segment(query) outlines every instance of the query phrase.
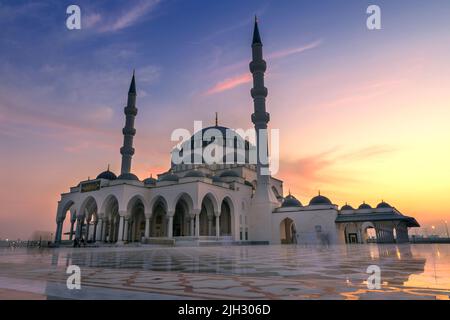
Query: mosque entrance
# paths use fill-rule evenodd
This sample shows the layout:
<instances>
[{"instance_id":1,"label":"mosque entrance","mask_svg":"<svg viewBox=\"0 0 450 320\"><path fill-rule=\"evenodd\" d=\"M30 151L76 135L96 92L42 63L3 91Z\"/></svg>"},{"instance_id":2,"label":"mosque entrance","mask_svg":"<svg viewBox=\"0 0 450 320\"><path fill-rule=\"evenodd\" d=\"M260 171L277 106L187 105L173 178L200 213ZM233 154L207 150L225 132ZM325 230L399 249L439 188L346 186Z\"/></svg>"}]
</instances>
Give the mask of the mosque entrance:
<instances>
[{"instance_id":1,"label":"mosque entrance","mask_svg":"<svg viewBox=\"0 0 450 320\"><path fill-rule=\"evenodd\" d=\"M177 202L175 209L175 213L173 217L173 230L172 236L176 237L190 236L190 223L189 206L188 202L190 198L186 195L182 195Z\"/></svg>"},{"instance_id":2,"label":"mosque entrance","mask_svg":"<svg viewBox=\"0 0 450 320\"><path fill-rule=\"evenodd\" d=\"M173 219L173 236L177 237L186 235L184 233L184 213L181 211L176 211L176 212Z\"/></svg>"},{"instance_id":3,"label":"mosque entrance","mask_svg":"<svg viewBox=\"0 0 450 320\"><path fill-rule=\"evenodd\" d=\"M221 208L221 213L219 218L220 222L220 236L230 236L232 235L231 224L231 211L230 206L227 201L228 200L224 200L222 203Z\"/></svg>"},{"instance_id":4,"label":"mosque entrance","mask_svg":"<svg viewBox=\"0 0 450 320\"><path fill-rule=\"evenodd\" d=\"M162 203L158 203L155 207L154 212L154 223L151 224L151 237L165 237L166 235L166 213L164 205Z\"/></svg>"},{"instance_id":5,"label":"mosque entrance","mask_svg":"<svg viewBox=\"0 0 450 320\"><path fill-rule=\"evenodd\" d=\"M358 237L356 233L349 233L348 236L348 242L349 244L358 243Z\"/></svg>"},{"instance_id":6,"label":"mosque entrance","mask_svg":"<svg viewBox=\"0 0 450 320\"><path fill-rule=\"evenodd\" d=\"M281 244L293 244L297 243L297 234L295 224L292 219L288 218L286 218L280 222L280 236Z\"/></svg>"}]
</instances>

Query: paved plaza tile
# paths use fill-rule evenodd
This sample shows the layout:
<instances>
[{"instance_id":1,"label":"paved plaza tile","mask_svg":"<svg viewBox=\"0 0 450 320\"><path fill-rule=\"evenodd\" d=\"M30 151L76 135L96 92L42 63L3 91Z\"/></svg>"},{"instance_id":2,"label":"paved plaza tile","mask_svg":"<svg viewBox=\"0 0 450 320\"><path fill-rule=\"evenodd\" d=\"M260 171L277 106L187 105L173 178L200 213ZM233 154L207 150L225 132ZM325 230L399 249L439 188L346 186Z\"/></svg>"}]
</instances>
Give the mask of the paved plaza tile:
<instances>
[{"instance_id":1,"label":"paved plaza tile","mask_svg":"<svg viewBox=\"0 0 450 320\"><path fill-rule=\"evenodd\" d=\"M230 246L208 247L154 247L150 246L128 247L69 248L47 249L3 249L0 253L0 299L239 299L394 299L450 299L450 245L372 245L316 247L307 247L291 245L281 246ZM68 265L78 265L81 269L81 290L68 290L66 284L68 276L66 270ZM368 289L367 282L369 275L366 271L369 265L380 266L382 289Z\"/></svg>"}]
</instances>

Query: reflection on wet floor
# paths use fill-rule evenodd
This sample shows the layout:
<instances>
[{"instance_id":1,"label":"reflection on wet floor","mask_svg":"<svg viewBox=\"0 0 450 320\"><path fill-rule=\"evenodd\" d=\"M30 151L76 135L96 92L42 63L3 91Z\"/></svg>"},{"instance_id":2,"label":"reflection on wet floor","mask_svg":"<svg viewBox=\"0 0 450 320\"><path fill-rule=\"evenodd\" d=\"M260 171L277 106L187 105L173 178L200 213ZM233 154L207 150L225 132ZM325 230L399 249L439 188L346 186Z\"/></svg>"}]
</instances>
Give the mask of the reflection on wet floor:
<instances>
[{"instance_id":1,"label":"reflection on wet floor","mask_svg":"<svg viewBox=\"0 0 450 320\"><path fill-rule=\"evenodd\" d=\"M378 245L372 244L323 247L281 246L169 247L62 248L41 250L35 249L2 250L0 254L0 289L6 278L39 280L53 285L59 284L58 294L64 295L65 272L66 266L74 264L80 266L83 274L84 293L79 293L77 298L87 298L89 294L100 295L108 293L113 297L121 298L124 292L130 292L131 296L145 298L191 297L196 298L255 299L393 299L448 298L450 294L450 245ZM368 265L377 265L381 268L382 290L367 290ZM94 289L88 292L90 287L101 290L94 294ZM16 289L10 283L9 289Z\"/></svg>"}]
</instances>

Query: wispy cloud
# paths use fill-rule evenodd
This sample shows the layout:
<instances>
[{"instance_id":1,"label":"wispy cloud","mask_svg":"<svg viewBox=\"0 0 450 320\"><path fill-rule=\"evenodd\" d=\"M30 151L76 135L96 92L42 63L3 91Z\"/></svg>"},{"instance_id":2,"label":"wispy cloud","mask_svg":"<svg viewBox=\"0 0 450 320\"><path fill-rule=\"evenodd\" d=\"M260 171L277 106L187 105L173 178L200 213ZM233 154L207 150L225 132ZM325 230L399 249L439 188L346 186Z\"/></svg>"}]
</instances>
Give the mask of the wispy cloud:
<instances>
[{"instance_id":1,"label":"wispy cloud","mask_svg":"<svg viewBox=\"0 0 450 320\"><path fill-rule=\"evenodd\" d=\"M233 89L234 88L246 83L251 82L251 76L249 72L235 76L227 78L219 82L211 88L202 95L210 95ZM316 48L322 44L322 40L320 39L313 42L298 47L285 49L270 53L267 55L267 59L274 60L281 59L292 55L299 54L312 49ZM221 68L221 72L229 72L232 70L240 69L248 65L248 61L243 61Z\"/></svg>"},{"instance_id":2,"label":"wispy cloud","mask_svg":"<svg viewBox=\"0 0 450 320\"><path fill-rule=\"evenodd\" d=\"M269 60L270 59L277 59L287 57L292 55L301 53L315 48L321 45L323 40L319 39L311 43L301 46L293 48L286 49L274 52L268 55Z\"/></svg>"},{"instance_id":3,"label":"wispy cloud","mask_svg":"<svg viewBox=\"0 0 450 320\"><path fill-rule=\"evenodd\" d=\"M205 95L210 95L218 93L232 89L246 83L251 82L252 78L250 73L245 73L235 77L229 78L226 79L220 82L215 85L210 89L203 94Z\"/></svg>"},{"instance_id":4,"label":"wispy cloud","mask_svg":"<svg viewBox=\"0 0 450 320\"><path fill-rule=\"evenodd\" d=\"M102 33L119 31L132 26L140 22L152 12L156 9L161 0L139 0L136 5L130 7L127 2L126 8L119 13L111 16L111 12L106 15L96 12L92 12L86 15L85 22L84 21L86 28L95 28Z\"/></svg>"}]
</instances>

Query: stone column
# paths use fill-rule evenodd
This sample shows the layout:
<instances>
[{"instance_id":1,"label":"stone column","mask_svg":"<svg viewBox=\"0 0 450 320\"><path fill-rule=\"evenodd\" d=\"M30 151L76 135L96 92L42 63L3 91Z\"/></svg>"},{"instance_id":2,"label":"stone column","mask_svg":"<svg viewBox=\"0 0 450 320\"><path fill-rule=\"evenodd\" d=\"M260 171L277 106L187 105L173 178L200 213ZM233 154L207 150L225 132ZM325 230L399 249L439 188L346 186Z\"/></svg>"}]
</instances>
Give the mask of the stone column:
<instances>
[{"instance_id":1,"label":"stone column","mask_svg":"<svg viewBox=\"0 0 450 320\"><path fill-rule=\"evenodd\" d=\"M119 220L119 224L118 239L117 237L118 241L116 242L120 243L123 243L124 231L124 217L122 216L120 216Z\"/></svg>"},{"instance_id":2,"label":"stone column","mask_svg":"<svg viewBox=\"0 0 450 320\"><path fill-rule=\"evenodd\" d=\"M100 241L104 242L106 239L105 240L106 234L107 219L105 218L103 219L102 220L100 232L99 241Z\"/></svg>"},{"instance_id":3,"label":"stone column","mask_svg":"<svg viewBox=\"0 0 450 320\"><path fill-rule=\"evenodd\" d=\"M61 221L57 221L57 226L55 234L55 243L59 243L61 242L62 234L62 223Z\"/></svg>"},{"instance_id":4,"label":"stone column","mask_svg":"<svg viewBox=\"0 0 450 320\"><path fill-rule=\"evenodd\" d=\"M409 242L408 230L406 226L402 224L398 224L396 228L397 242L400 243L405 243Z\"/></svg>"},{"instance_id":5,"label":"stone column","mask_svg":"<svg viewBox=\"0 0 450 320\"><path fill-rule=\"evenodd\" d=\"M96 241L97 229L98 224L98 220L96 220L94 224L93 238L92 239L94 243Z\"/></svg>"},{"instance_id":6,"label":"stone column","mask_svg":"<svg viewBox=\"0 0 450 320\"><path fill-rule=\"evenodd\" d=\"M173 217L171 214L168 218L168 223L167 227L168 229L167 236L170 238L174 237L173 236Z\"/></svg>"},{"instance_id":7,"label":"stone column","mask_svg":"<svg viewBox=\"0 0 450 320\"><path fill-rule=\"evenodd\" d=\"M150 218L146 218L145 225L145 238L149 238L150 236Z\"/></svg>"},{"instance_id":8,"label":"stone column","mask_svg":"<svg viewBox=\"0 0 450 320\"><path fill-rule=\"evenodd\" d=\"M77 218L77 222L76 226L75 237L78 241L79 240L81 236L82 222L81 218Z\"/></svg>"},{"instance_id":9,"label":"stone column","mask_svg":"<svg viewBox=\"0 0 450 320\"><path fill-rule=\"evenodd\" d=\"M195 232L194 227L194 221L195 221L193 216L190 216L190 236L193 237L194 237L195 233L194 235Z\"/></svg>"},{"instance_id":10,"label":"stone column","mask_svg":"<svg viewBox=\"0 0 450 320\"><path fill-rule=\"evenodd\" d=\"M195 216L195 237L197 237L197 239L200 235L200 218L199 220L200 215L198 212Z\"/></svg>"},{"instance_id":11,"label":"stone column","mask_svg":"<svg viewBox=\"0 0 450 320\"><path fill-rule=\"evenodd\" d=\"M129 237L128 230L129 232L128 227L128 222L129 222L127 218L125 218L124 221L124 229L123 233L124 233L123 239L124 241L128 241L128 235Z\"/></svg>"},{"instance_id":12,"label":"stone column","mask_svg":"<svg viewBox=\"0 0 450 320\"><path fill-rule=\"evenodd\" d=\"M216 215L215 219L216 219L215 223L216 229L216 237L219 238L220 236L220 216L218 215Z\"/></svg>"},{"instance_id":13,"label":"stone column","mask_svg":"<svg viewBox=\"0 0 450 320\"><path fill-rule=\"evenodd\" d=\"M208 236L212 236L212 224L213 226L212 222L213 218L212 216L208 216Z\"/></svg>"},{"instance_id":14,"label":"stone column","mask_svg":"<svg viewBox=\"0 0 450 320\"><path fill-rule=\"evenodd\" d=\"M70 229L69 240L73 240L74 226L76 220L71 220L71 225Z\"/></svg>"},{"instance_id":15,"label":"stone column","mask_svg":"<svg viewBox=\"0 0 450 320\"><path fill-rule=\"evenodd\" d=\"M103 219L101 218L99 218L97 222L95 234L95 241L101 241L102 237L103 223Z\"/></svg>"},{"instance_id":16,"label":"stone column","mask_svg":"<svg viewBox=\"0 0 450 320\"><path fill-rule=\"evenodd\" d=\"M87 221L86 226L86 233L85 237L86 243L89 239L90 223L90 221Z\"/></svg>"}]
</instances>

